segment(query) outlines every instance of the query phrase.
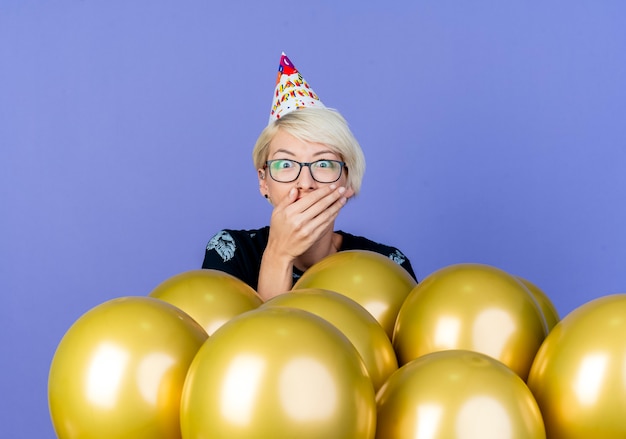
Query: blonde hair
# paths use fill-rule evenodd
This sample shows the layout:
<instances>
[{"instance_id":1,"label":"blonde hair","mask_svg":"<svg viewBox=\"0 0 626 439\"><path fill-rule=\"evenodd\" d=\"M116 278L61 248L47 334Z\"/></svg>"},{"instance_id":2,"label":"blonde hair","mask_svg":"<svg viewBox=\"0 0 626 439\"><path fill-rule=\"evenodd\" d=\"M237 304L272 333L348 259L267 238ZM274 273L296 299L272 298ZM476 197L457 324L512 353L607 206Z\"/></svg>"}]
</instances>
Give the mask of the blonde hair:
<instances>
[{"instance_id":1,"label":"blonde hair","mask_svg":"<svg viewBox=\"0 0 626 439\"><path fill-rule=\"evenodd\" d=\"M256 169L260 169L264 167L269 154L269 146L277 132L281 129L300 140L308 142L324 144L340 156L346 164L347 174L347 187L353 189L354 193L358 195L365 170L365 157L358 142L350 130L346 121L338 111L328 108L311 107L295 110L270 123L261 133L257 140L252 153L253 162Z\"/></svg>"}]
</instances>

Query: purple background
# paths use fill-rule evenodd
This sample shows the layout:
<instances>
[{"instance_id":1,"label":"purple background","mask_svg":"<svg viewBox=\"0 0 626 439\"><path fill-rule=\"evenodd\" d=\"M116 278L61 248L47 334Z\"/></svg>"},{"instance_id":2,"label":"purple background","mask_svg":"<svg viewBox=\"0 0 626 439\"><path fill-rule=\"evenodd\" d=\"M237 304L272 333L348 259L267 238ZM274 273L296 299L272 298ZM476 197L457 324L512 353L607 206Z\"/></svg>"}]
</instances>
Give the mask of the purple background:
<instances>
[{"instance_id":1,"label":"purple background","mask_svg":"<svg viewBox=\"0 0 626 439\"><path fill-rule=\"evenodd\" d=\"M537 283L552 299L562 316L596 297L626 291L626 30L624 1L331 1L292 3L259 1L87 0L2 0L0 7L0 246L1 333L0 418L3 438L54 438L47 406L47 372L57 344L75 320L92 307L118 296L147 294L169 276L200 266L206 241L218 228L254 228L267 224L271 208L259 194L250 151L267 120L280 53L284 50L327 105L339 109L347 117L369 160L362 194L347 205L337 227L397 246L409 256L419 278L450 264L470 261L491 264Z\"/></svg>"}]
</instances>

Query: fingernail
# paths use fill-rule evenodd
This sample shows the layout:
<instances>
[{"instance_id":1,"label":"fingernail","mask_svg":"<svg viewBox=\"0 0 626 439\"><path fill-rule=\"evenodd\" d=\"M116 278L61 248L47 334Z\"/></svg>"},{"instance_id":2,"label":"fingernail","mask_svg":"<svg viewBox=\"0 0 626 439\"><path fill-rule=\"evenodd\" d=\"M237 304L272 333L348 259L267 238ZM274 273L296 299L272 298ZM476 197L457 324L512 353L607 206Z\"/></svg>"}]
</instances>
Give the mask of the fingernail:
<instances>
[{"instance_id":1,"label":"fingernail","mask_svg":"<svg viewBox=\"0 0 626 439\"><path fill-rule=\"evenodd\" d=\"M336 189L336 185L335 184L331 184L330 187L331 190L335 190Z\"/></svg>"},{"instance_id":2,"label":"fingernail","mask_svg":"<svg viewBox=\"0 0 626 439\"><path fill-rule=\"evenodd\" d=\"M346 189L345 187L340 187L338 191L339 191L340 195L341 194L345 193Z\"/></svg>"}]
</instances>

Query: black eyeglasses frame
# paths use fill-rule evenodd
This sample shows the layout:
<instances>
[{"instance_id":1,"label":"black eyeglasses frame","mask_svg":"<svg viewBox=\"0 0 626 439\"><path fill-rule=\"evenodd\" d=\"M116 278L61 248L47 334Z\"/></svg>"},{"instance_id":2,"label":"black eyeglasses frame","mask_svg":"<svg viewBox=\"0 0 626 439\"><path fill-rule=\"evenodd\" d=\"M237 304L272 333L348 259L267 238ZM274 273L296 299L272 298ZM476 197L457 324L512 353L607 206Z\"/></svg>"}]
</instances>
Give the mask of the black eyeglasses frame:
<instances>
[{"instance_id":1,"label":"black eyeglasses frame","mask_svg":"<svg viewBox=\"0 0 626 439\"><path fill-rule=\"evenodd\" d=\"M266 160L264 168L268 170L270 177L275 181L281 183L290 183L298 179L302 171L302 167L308 167L310 173L313 180L319 183L328 184L333 183L337 181L341 178L344 168L347 169L346 163L344 161L327 159L322 159L312 162L301 162L291 159L277 159L273 160ZM289 161L295 163L299 165L299 169L297 175L291 180L287 181L277 180L272 174L271 163L278 161ZM336 180L330 181L321 181L315 178L313 174L311 166L320 162L332 162L338 164L340 167L340 171L338 176Z\"/></svg>"}]
</instances>

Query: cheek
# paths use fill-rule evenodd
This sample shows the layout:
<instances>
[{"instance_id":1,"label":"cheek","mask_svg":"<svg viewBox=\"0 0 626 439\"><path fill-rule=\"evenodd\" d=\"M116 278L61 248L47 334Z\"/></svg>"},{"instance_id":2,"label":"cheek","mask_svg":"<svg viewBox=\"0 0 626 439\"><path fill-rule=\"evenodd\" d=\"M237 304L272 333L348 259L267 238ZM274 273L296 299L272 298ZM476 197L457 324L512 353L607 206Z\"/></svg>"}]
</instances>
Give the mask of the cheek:
<instances>
[{"instance_id":1,"label":"cheek","mask_svg":"<svg viewBox=\"0 0 626 439\"><path fill-rule=\"evenodd\" d=\"M284 198L292 186L288 185L285 188L285 184L278 184L272 180L270 181L266 181L266 188L270 196L275 200L280 200Z\"/></svg>"}]
</instances>

